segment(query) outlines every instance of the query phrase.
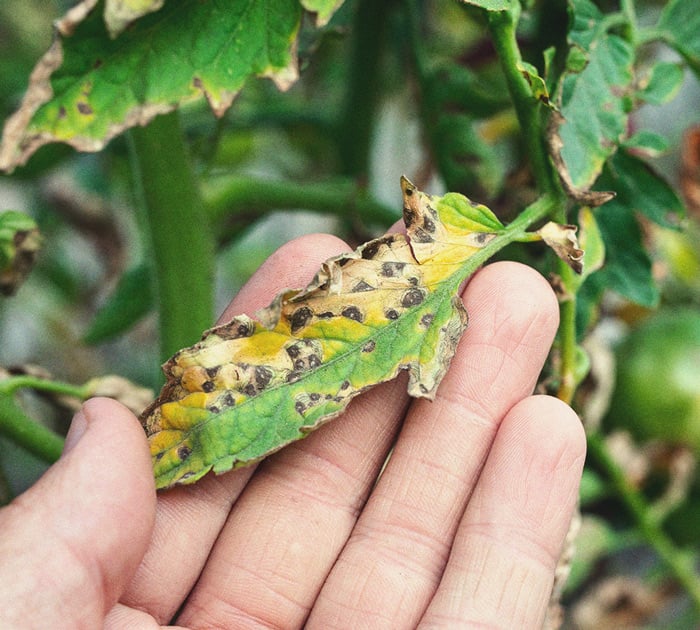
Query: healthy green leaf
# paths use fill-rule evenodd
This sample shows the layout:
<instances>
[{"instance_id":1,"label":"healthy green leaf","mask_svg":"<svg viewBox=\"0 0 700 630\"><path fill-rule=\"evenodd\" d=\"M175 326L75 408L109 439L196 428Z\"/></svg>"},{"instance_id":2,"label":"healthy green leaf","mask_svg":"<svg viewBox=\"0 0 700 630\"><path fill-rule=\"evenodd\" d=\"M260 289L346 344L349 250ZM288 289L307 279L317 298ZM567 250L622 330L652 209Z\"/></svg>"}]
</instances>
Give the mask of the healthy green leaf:
<instances>
[{"instance_id":1,"label":"healthy green leaf","mask_svg":"<svg viewBox=\"0 0 700 630\"><path fill-rule=\"evenodd\" d=\"M593 184L600 173L606 160L613 154L627 131L628 105L626 94L631 93L633 79L632 66L634 59L633 48L619 36L604 31L603 16L594 5L587 0L573 0L572 7L574 19L569 38L574 50L581 49L587 53L588 62L581 72L567 75L563 80L560 98L561 121L558 128L556 142L550 142L558 155L560 173L570 188L586 190Z\"/></svg>"},{"instance_id":2,"label":"healthy green leaf","mask_svg":"<svg viewBox=\"0 0 700 630\"><path fill-rule=\"evenodd\" d=\"M465 4L469 4L483 9L489 11L500 11L513 9L516 3L516 0L459 0Z\"/></svg>"},{"instance_id":3,"label":"healthy green leaf","mask_svg":"<svg viewBox=\"0 0 700 630\"><path fill-rule=\"evenodd\" d=\"M256 461L300 438L343 411L352 398L371 386L394 378L401 369L409 372L408 394L433 399L467 323L467 315L458 293L459 286L478 264L471 259L506 229L489 209L452 192L437 198L422 193L403 178L404 214L408 235L393 234L370 241L353 252L326 261L308 288L283 292L253 319L243 314L205 333L200 343L176 353L164 366L168 381L156 402L141 417L149 437L157 487L164 488L180 483L192 483L211 470L221 473Z\"/></svg>"},{"instance_id":4,"label":"healthy green leaf","mask_svg":"<svg viewBox=\"0 0 700 630\"><path fill-rule=\"evenodd\" d=\"M248 78L255 76L271 77L282 90L291 85L298 76L293 48L301 16L301 8L297 0L214 0L204 3L197 0L169 2L159 11L143 17L116 39L109 39L100 11L94 11L83 20L81 15L59 22L60 35L34 70L22 107L6 123L0 153L0 169L10 170L25 161L39 146L56 141L68 143L80 150L98 151L108 140L129 127L146 124L155 115L173 110L184 103L204 97L218 116L224 113Z\"/></svg>"},{"instance_id":5,"label":"healthy green leaf","mask_svg":"<svg viewBox=\"0 0 700 630\"><path fill-rule=\"evenodd\" d=\"M654 132L646 130L641 130L630 137L623 142L623 146L628 150L634 150L636 153L643 154L648 157L657 157L666 152L669 148L669 141L663 136Z\"/></svg>"},{"instance_id":6,"label":"healthy green leaf","mask_svg":"<svg viewBox=\"0 0 700 630\"><path fill-rule=\"evenodd\" d=\"M610 161L598 185L606 189L617 191L617 197L610 203L624 208L631 215L637 211L659 225L670 228L677 228L680 220L685 214L684 204L672 187L645 162L621 149Z\"/></svg>"},{"instance_id":7,"label":"healthy green leaf","mask_svg":"<svg viewBox=\"0 0 700 630\"><path fill-rule=\"evenodd\" d=\"M673 99L679 91L684 79L684 74L683 69L680 64L668 62L658 62L652 66L648 76L641 89L637 92L636 96L645 102L654 105L661 105Z\"/></svg>"},{"instance_id":8,"label":"healthy green leaf","mask_svg":"<svg viewBox=\"0 0 700 630\"><path fill-rule=\"evenodd\" d=\"M683 56L696 75L700 76L700 12L696 3L688 0L672 0L666 4L658 24L658 28L664 36L665 41Z\"/></svg>"}]
</instances>

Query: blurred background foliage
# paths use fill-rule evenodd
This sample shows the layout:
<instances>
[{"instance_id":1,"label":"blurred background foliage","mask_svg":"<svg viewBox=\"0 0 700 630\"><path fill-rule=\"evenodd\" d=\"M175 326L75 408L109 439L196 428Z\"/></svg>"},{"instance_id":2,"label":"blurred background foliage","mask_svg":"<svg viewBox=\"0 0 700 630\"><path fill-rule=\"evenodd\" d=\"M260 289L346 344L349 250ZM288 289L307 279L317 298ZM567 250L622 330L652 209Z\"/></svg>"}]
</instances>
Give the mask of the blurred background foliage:
<instances>
[{"instance_id":1,"label":"blurred background foliage","mask_svg":"<svg viewBox=\"0 0 700 630\"><path fill-rule=\"evenodd\" d=\"M299 35L300 80L283 94L269 81L249 81L230 109L217 120L203 101L181 107L179 115L216 244L216 309L219 313L259 264L281 244L303 233L335 232L353 246L381 233L400 217L399 176L404 173L429 192L458 191L489 205L506 221L533 198L533 185L504 78L480 16L470 8L450 1L372 3L347 0L328 25L317 29L307 15ZM583 374L590 368L573 401L593 438L581 494L582 523L570 578L564 588L565 628L697 627L697 554L700 535L700 289L700 85L694 72L684 69L675 98L656 104L652 96L631 115L630 128L662 135L666 145L644 157L684 200L689 215L672 226L615 212L614 202L601 208L610 271L592 276L579 291L578 315ZM134 168L134 138L127 132L98 153L79 153L61 144L46 145L12 175L0 176L0 210L18 210L36 220L43 244L34 269L14 295L0 297L0 373L75 383L80 391L20 392L21 409L61 435L82 396L101 391L130 400L136 411L161 384L157 321L142 214L143 190ZM32 68L52 40L52 21L64 13L70 1L4 0L0 5L0 118L5 119L18 107ZM565 45L568 21L566 5L558 0L540 0L522 18L518 39L526 59L539 66L546 48ZM0 436L0 499L7 501L33 483L49 463ZM617 199L660 195L639 167ZM655 44L643 48L649 66L662 61L670 75L681 58L667 46ZM552 267L548 254L511 248L506 254L546 271ZM666 2L641 0L635 4L639 23L654 24ZM631 230L643 244L642 260L629 259L629 248L609 244L630 239ZM540 387L547 392L558 361L556 347ZM667 564L669 557L690 576L682 588ZM635 280L635 273L647 268L654 285ZM612 188L604 173L596 188ZM109 374L128 380L93 381Z\"/></svg>"}]
</instances>

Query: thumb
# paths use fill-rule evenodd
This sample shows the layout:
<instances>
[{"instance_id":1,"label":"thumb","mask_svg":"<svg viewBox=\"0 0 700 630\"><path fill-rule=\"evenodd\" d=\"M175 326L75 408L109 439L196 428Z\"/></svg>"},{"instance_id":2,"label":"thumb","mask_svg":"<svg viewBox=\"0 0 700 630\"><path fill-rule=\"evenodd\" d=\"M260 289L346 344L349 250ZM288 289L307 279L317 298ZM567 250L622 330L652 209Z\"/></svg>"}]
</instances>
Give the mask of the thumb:
<instances>
[{"instance_id":1,"label":"thumb","mask_svg":"<svg viewBox=\"0 0 700 630\"><path fill-rule=\"evenodd\" d=\"M104 615L116 602L137 568L149 542L155 516L155 492L149 452L143 431L134 415L119 403L109 399L94 399L87 402L73 419L62 457L35 485L0 512L0 627L45 628L101 628Z\"/></svg>"}]
</instances>

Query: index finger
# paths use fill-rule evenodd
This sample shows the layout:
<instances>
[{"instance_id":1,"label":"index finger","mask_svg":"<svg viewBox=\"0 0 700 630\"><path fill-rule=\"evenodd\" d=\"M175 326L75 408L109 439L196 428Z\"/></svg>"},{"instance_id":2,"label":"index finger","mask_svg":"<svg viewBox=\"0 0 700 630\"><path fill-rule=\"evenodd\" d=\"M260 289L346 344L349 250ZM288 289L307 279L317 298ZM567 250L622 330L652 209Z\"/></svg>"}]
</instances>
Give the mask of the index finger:
<instances>
[{"instance_id":1,"label":"index finger","mask_svg":"<svg viewBox=\"0 0 700 630\"><path fill-rule=\"evenodd\" d=\"M121 600L123 604L147 611L163 624L171 619L194 585L225 522L232 506L256 468L251 466L220 476L209 475L194 486L179 486L159 495L155 525L150 546L135 576ZM311 280L322 261L349 249L344 242L334 236L317 234L298 238L281 247L263 264L225 310L220 321L244 312L251 315L260 308L268 304L279 291L286 288L302 286Z\"/></svg>"}]
</instances>

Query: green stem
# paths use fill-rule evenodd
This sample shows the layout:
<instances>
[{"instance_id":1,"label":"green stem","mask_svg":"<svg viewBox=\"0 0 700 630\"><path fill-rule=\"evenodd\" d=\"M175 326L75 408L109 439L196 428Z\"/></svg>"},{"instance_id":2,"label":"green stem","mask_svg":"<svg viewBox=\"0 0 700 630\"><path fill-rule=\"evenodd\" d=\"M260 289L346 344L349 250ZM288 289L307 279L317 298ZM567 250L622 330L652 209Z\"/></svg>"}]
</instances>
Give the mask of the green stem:
<instances>
[{"instance_id":1,"label":"green stem","mask_svg":"<svg viewBox=\"0 0 700 630\"><path fill-rule=\"evenodd\" d=\"M387 1L367 0L360 0L356 9L353 25L352 48L349 63L349 75L347 83L344 104L339 123L338 138L343 174L356 178L362 182L366 182L374 119L374 115L381 91L381 59L386 39L385 34L387 19L392 3Z\"/></svg>"},{"instance_id":2,"label":"green stem","mask_svg":"<svg viewBox=\"0 0 700 630\"><path fill-rule=\"evenodd\" d=\"M165 359L179 349L193 343L212 322L213 314L214 240L209 227L208 218L188 158L188 154L177 112L155 118L147 127L134 129L132 135L136 156L139 182L142 189L145 219L150 237L151 252L149 258L154 266L159 312L161 357Z\"/></svg>"},{"instance_id":3,"label":"green stem","mask_svg":"<svg viewBox=\"0 0 700 630\"><path fill-rule=\"evenodd\" d=\"M375 201L350 178L340 178L330 181L315 183L303 183L276 181L251 177L226 177L219 183L214 179L203 191L212 222L222 222L232 215L254 212L259 213L277 209L293 209L297 208L339 215L343 217L356 216L365 224L379 223L386 228L401 217L395 210Z\"/></svg>"},{"instance_id":4,"label":"green stem","mask_svg":"<svg viewBox=\"0 0 700 630\"><path fill-rule=\"evenodd\" d=\"M518 119L532 171L540 192L554 194L558 193L560 189L547 154L544 143L544 135L539 101L534 97L529 83L519 69L522 65L522 59L516 37L516 28L519 16L519 8L508 11L488 11L488 24Z\"/></svg>"},{"instance_id":5,"label":"green stem","mask_svg":"<svg viewBox=\"0 0 700 630\"><path fill-rule=\"evenodd\" d=\"M653 512L639 492L629 483L623 472L610 455L602 436L598 433L588 434L588 454L605 472L611 484L634 520L639 531L655 551L671 573L687 592L696 608L700 611L700 579L693 569L693 563L690 555L677 548L661 528L659 523L652 516Z\"/></svg>"},{"instance_id":6,"label":"green stem","mask_svg":"<svg viewBox=\"0 0 700 630\"><path fill-rule=\"evenodd\" d=\"M53 463L60 457L63 447L63 439L57 434L30 418L15 401L12 396L0 395L0 434L8 438L35 456L48 463Z\"/></svg>"},{"instance_id":7,"label":"green stem","mask_svg":"<svg viewBox=\"0 0 700 630\"><path fill-rule=\"evenodd\" d=\"M0 382L0 395L11 395L22 388L28 388L49 393L53 393L75 397L81 400L86 399L89 395L84 386L77 386L72 384L44 379L38 377L26 375L8 377Z\"/></svg>"}]
</instances>

